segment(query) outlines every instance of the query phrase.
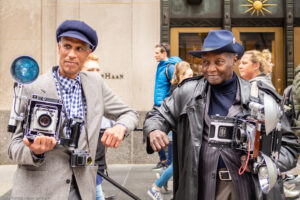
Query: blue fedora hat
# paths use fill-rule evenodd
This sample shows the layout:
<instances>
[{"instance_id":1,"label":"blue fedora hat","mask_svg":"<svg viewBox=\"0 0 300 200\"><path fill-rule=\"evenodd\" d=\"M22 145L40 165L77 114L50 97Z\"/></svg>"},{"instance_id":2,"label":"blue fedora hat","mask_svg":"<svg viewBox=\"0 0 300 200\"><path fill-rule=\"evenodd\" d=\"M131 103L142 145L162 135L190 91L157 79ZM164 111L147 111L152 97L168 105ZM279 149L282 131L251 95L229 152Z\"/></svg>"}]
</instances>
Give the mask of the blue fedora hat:
<instances>
[{"instance_id":1,"label":"blue fedora hat","mask_svg":"<svg viewBox=\"0 0 300 200\"><path fill-rule=\"evenodd\" d=\"M193 56L201 58L202 57L202 53L211 52L227 52L236 53L238 54L238 58L241 58L244 52L244 49L242 45L235 41L235 39L231 31L225 30L210 30L208 34L204 41L203 46L201 50L192 51L188 52Z\"/></svg>"},{"instance_id":2,"label":"blue fedora hat","mask_svg":"<svg viewBox=\"0 0 300 200\"><path fill-rule=\"evenodd\" d=\"M63 37L69 37L78 39L90 45L90 46L93 52L96 48L98 43L98 39L96 31L84 22L83 21L75 20L66 20L57 28L56 35L57 42L59 42L62 36Z\"/></svg>"}]
</instances>

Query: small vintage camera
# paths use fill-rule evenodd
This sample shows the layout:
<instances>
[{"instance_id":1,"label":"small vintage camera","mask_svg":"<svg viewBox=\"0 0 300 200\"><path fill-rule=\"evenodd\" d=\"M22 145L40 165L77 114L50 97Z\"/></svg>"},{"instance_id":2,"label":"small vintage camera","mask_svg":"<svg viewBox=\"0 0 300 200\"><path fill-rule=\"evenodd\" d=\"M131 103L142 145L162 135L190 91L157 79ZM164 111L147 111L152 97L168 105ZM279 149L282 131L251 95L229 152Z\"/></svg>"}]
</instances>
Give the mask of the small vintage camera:
<instances>
[{"instance_id":1,"label":"small vintage camera","mask_svg":"<svg viewBox=\"0 0 300 200\"><path fill-rule=\"evenodd\" d=\"M50 98L38 96L39 95L32 95L28 108L27 118L25 130L25 136L31 140L33 140L36 135L42 134L48 136L54 137L58 140L58 136L61 114L62 108L62 104L61 100L57 99Z\"/></svg>"},{"instance_id":2,"label":"small vintage camera","mask_svg":"<svg viewBox=\"0 0 300 200\"><path fill-rule=\"evenodd\" d=\"M87 150L72 150L71 153L71 167L86 166L91 164L92 163L92 159L89 154Z\"/></svg>"},{"instance_id":3,"label":"small vintage camera","mask_svg":"<svg viewBox=\"0 0 300 200\"><path fill-rule=\"evenodd\" d=\"M81 150L77 149L80 135L82 132L81 130L84 123L84 120L79 117L74 117L71 121L70 128L71 130L70 137L67 142L67 145L74 150L71 150L71 158L70 163L71 161L71 167L86 166L91 164L92 163L92 159L88 151L89 150Z\"/></svg>"}]
</instances>

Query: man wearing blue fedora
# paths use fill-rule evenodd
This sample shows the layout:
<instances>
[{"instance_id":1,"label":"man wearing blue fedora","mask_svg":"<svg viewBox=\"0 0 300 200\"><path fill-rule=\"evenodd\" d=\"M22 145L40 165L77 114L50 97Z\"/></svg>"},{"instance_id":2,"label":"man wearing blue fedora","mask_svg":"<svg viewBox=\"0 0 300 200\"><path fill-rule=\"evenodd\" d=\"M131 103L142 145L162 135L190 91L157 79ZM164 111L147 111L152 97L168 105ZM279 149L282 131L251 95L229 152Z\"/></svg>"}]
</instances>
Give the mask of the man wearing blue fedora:
<instances>
[{"instance_id":1,"label":"man wearing blue fedora","mask_svg":"<svg viewBox=\"0 0 300 200\"><path fill-rule=\"evenodd\" d=\"M216 115L232 117L249 113L249 109L247 105L250 99L250 84L236 75L233 69L237 60L243 55L244 49L240 44L236 42L231 32L226 30L215 30L210 32L204 41L203 48L198 51L193 51L189 53L196 57L202 58L202 71L204 76L191 78L186 80L175 89L171 97L165 99L159 108L155 108L149 112L144 123L144 134L147 136L153 150L158 151L168 145L168 139L167 134L171 129L174 133L173 137L174 155L174 199L178 200L185 199L226 200L241 199L245 200L260 199L284 199L282 188L277 182L274 187L266 196L258 186L257 174L252 174L248 171L239 176L239 169L244 163L244 155L239 151L235 151L231 148L216 148L208 145L209 132L210 130L211 116ZM279 159L277 166L281 171L285 171L295 167L300 148L297 139L288 126L286 120L282 120L282 144ZM259 98L263 103L262 98L266 91L273 94L277 92L267 89L263 91L259 89ZM273 98L278 98L275 94Z\"/></svg>"},{"instance_id":2,"label":"man wearing blue fedora","mask_svg":"<svg viewBox=\"0 0 300 200\"><path fill-rule=\"evenodd\" d=\"M93 161L90 166L81 163L79 158L86 159L82 155L74 154L74 151L87 152L94 162L99 137L101 121L103 115L111 115L116 117L116 124L111 128L106 129L101 139L104 146L118 148L125 135L136 127L138 122L137 113L130 108L121 101L104 82L102 78L98 74L91 72L81 72L84 63L90 53L96 49L98 43L98 39L96 31L84 22L76 20L66 20L57 28L56 35L59 57L59 65L53 67L46 73L40 76L33 84L25 86L23 90L23 95L30 99L33 94L43 97L55 99L59 99L63 102L62 116L60 120L59 134L58 138L41 135L36 136L31 143L27 138L23 138L23 127L21 121L17 126L17 130L12 136L8 151L10 158L15 161L18 165L14 178L11 199L21 199L74 200L85 199L90 200L95 199L96 173L99 166L95 166ZM71 148L62 138L70 138L72 135L71 129L72 121L79 118L84 121L84 123L79 134L78 147ZM21 108L22 113L26 110L27 102L22 101ZM72 159L74 161L71 166L71 157L76 159Z\"/></svg>"}]
</instances>

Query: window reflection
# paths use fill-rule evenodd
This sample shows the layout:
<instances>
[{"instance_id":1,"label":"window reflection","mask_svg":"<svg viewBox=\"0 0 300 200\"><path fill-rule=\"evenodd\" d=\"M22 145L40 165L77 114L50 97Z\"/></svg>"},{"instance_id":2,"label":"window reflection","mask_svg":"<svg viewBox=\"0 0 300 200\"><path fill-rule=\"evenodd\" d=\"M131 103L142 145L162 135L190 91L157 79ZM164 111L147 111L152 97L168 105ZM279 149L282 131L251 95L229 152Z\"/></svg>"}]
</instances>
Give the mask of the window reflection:
<instances>
[{"instance_id":1,"label":"window reflection","mask_svg":"<svg viewBox=\"0 0 300 200\"><path fill-rule=\"evenodd\" d=\"M195 75L199 75L201 74L201 70L202 60L199 58L197 58L188 54L189 51L200 50L201 50L205 38L208 34L208 32L203 32L205 33L179 33L179 56L184 60L190 63Z\"/></svg>"},{"instance_id":2,"label":"window reflection","mask_svg":"<svg viewBox=\"0 0 300 200\"><path fill-rule=\"evenodd\" d=\"M273 44L271 44L275 42L275 33L273 32L264 33L260 32L241 32L240 35L240 39L246 51L249 50L259 50L268 49L271 51L273 48ZM273 55L273 52L272 53Z\"/></svg>"}]
</instances>

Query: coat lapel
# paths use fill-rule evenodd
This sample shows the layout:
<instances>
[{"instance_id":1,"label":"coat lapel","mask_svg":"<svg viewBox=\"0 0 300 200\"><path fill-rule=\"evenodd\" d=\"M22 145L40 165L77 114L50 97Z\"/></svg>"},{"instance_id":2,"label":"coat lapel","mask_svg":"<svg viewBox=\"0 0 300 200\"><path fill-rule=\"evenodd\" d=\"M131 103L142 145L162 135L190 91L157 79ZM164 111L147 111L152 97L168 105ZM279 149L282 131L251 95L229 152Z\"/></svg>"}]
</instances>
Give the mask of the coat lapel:
<instances>
[{"instance_id":1,"label":"coat lapel","mask_svg":"<svg viewBox=\"0 0 300 200\"><path fill-rule=\"evenodd\" d=\"M98 98L97 97L97 83L91 80L94 80L89 78L86 73L80 73L81 79L82 87L84 94L87 106L87 115L85 119L85 126L91 128L91 126L89 124L93 122L93 118L95 117L96 110L95 110L97 106L96 107L97 101L95 101L100 99ZM85 131L87 130L85 127L82 130L82 132L79 139L80 148L85 148L86 144L86 135ZM92 131L94 130L88 129L88 137L89 141L93 140L92 139Z\"/></svg>"},{"instance_id":2,"label":"coat lapel","mask_svg":"<svg viewBox=\"0 0 300 200\"><path fill-rule=\"evenodd\" d=\"M192 140L200 145L202 141L202 136L203 126L201 122L204 120L205 105L206 95L207 81L204 81L204 79L201 79L195 89L193 96L187 105L186 111L188 116L191 130L190 130L192 134L190 135L193 137Z\"/></svg>"},{"instance_id":3,"label":"coat lapel","mask_svg":"<svg viewBox=\"0 0 300 200\"><path fill-rule=\"evenodd\" d=\"M38 92L40 96L47 97L59 99L58 94L56 88L55 81L53 76L53 72L52 70L57 68L58 67L54 67L42 76L39 82L37 82L39 90ZM48 89L45 89L46 88Z\"/></svg>"}]
</instances>

